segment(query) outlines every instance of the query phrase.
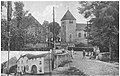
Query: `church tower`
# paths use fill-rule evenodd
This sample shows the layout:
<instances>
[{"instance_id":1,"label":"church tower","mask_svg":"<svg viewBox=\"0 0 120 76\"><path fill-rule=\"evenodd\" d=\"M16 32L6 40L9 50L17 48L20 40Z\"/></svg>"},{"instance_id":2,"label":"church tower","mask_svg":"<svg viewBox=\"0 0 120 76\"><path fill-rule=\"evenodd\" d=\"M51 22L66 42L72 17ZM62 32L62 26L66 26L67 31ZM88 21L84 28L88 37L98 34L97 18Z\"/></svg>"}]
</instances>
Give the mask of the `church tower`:
<instances>
[{"instance_id":1,"label":"church tower","mask_svg":"<svg viewBox=\"0 0 120 76\"><path fill-rule=\"evenodd\" d=\"M74 16L73 16L69 10L67 10L67 11L61 20L61 41L64 42L75 42L76 36L76 20Z\"/></svg>"}]
</instances>

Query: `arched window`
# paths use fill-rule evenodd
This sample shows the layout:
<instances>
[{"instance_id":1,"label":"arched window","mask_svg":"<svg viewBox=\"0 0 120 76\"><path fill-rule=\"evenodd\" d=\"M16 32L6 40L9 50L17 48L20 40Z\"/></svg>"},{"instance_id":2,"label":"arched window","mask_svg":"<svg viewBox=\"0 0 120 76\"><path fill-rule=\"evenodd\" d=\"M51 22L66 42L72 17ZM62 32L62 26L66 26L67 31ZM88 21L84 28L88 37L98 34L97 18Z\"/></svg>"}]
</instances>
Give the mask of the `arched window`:
<instances>
[{"instance_id":1,"label":"arched window","mask_svg":"<svg viewBox=\"0 0 120 76\"><path fill-rule=\"evenodd\" d=\"M78 33L78 37L81 37L81 33Z\"/></svg>"}]
</instances>

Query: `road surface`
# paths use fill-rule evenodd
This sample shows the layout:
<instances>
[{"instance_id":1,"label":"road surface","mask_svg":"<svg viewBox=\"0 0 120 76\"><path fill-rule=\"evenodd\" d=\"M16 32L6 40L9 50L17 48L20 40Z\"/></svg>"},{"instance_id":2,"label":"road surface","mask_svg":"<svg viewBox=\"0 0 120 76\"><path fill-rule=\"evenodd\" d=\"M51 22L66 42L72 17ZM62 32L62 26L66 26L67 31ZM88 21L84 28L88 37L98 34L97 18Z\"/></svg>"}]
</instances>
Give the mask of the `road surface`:
<instances>
[{"instance_id":1,"label":"road surface","mask_svg":"<svg viewBox=\"0 0 120 76\"><path fill-rule=\"evenodd\" d=\"M98 75L103 76L119 76L119 68L118 70L119 66L120 65L115 65L110 63L104 62L97 60L91 60L87 58L83 59L82 56L82 52L75 52L74 57L75 58L71 60L73 61L72 66L73 66L84 72L84 73L89 75L92 76L100 76Z\"/></svg>"}]
</instances>

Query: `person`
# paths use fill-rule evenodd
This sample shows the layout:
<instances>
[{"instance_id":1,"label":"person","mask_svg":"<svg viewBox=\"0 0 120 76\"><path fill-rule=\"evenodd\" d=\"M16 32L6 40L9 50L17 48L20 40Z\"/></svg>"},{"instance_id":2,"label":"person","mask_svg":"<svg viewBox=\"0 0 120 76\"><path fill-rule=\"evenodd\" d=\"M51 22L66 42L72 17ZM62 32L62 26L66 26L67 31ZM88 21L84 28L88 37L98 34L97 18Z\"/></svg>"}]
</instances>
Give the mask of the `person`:
<instances>
[{"instance_id":1,"label":"person","mask_svg":"<svg viewBox=\"0 0 120 76\"><path fill-rule=\"evenodd\" d=\"M85 50L83 50L83 58L85 58Z\"/></svg>"},{"instance_id":2,"label":"person","mask_svg":"<svg viewBox=\"0 0 120 76\"><path fill-rule=\"evenodd\" d=\"M74 50L72 48L71 52L71 56L73 60L73 58Z\"/></svg>"}]
</instances>

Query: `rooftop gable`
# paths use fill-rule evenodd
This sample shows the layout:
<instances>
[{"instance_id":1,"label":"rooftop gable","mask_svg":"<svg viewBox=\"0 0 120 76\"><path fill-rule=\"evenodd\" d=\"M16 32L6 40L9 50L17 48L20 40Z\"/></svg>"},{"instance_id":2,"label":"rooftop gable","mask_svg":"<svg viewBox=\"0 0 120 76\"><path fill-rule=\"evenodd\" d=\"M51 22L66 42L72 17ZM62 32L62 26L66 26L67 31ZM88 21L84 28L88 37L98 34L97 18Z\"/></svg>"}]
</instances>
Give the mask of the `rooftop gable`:
<instances>
[{"instance_id":1,"label":"rooftop gable","mask_svg":"<svg viewBox=\"0 0 120 76\"><path fill-rule=\"evenodd\" d=\"M65 14L61 20L61 21L64 20L76 20L74 16L73 16L69 10L65 13Z\"/></svg>"}]
</instances>

